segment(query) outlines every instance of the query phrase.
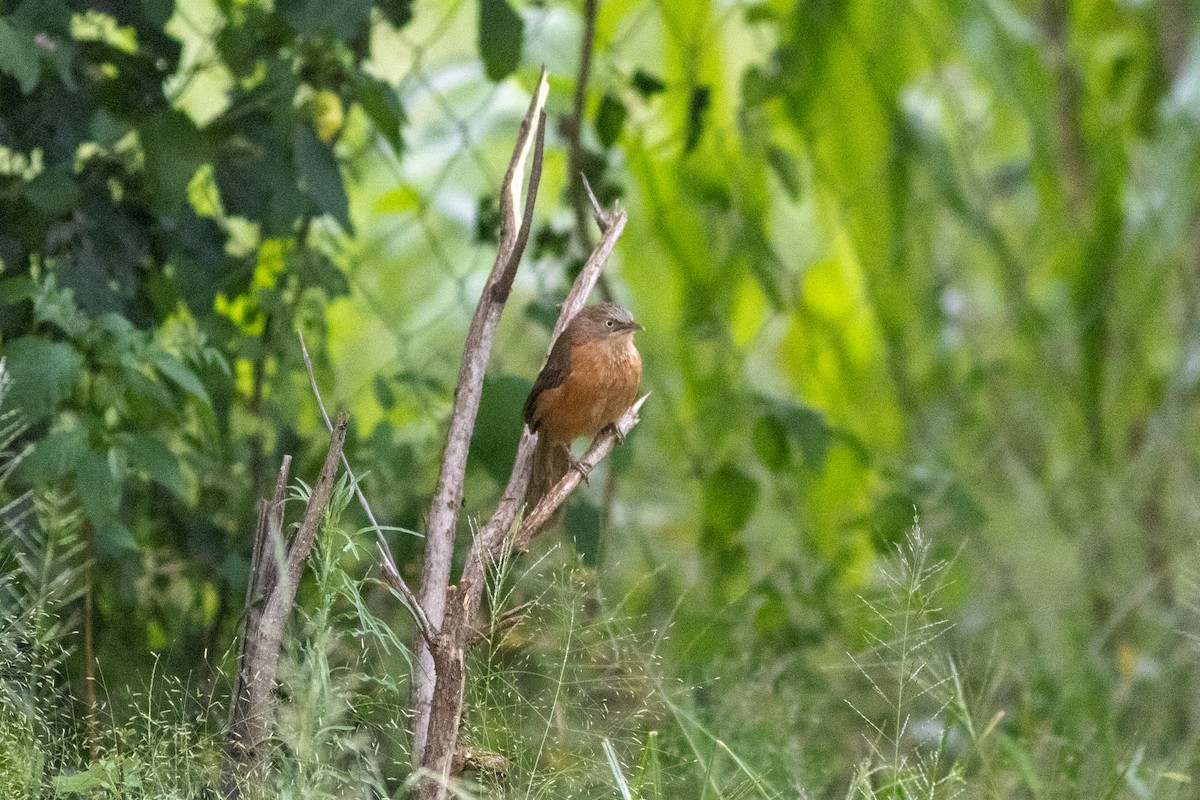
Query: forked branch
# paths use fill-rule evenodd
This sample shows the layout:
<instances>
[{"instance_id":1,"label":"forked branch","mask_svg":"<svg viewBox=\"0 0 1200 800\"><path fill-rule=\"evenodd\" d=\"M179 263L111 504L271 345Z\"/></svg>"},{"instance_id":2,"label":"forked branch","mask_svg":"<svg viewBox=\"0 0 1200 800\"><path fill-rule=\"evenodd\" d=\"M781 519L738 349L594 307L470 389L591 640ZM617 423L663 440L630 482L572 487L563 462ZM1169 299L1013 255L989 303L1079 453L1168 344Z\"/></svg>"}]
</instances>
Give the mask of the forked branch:
<instances>
[{"instance_id":1,"label":"forked branch","mask_svg":"<svg viewBox=\"0 0 1200 800\"><path fill-rule=\"evenodd\" d=\"M496 258L469 327L458 378L441 468L427 519L426 545L418 600L433 629L442 629L458 515L462 502L463 485L470 442L482 393L482 386L496 330L530 232L537 193L540 183L545 127L545 105L548 93L548 78L544 69L520 127L516 144L500 192L501 227ZM426 639L417 640L412 693L412 737L414 766L422 766L435 682L435 667L432 649ZM519 207L528 164L529 174L523 209Z\"/></svg>"}]
</instances>

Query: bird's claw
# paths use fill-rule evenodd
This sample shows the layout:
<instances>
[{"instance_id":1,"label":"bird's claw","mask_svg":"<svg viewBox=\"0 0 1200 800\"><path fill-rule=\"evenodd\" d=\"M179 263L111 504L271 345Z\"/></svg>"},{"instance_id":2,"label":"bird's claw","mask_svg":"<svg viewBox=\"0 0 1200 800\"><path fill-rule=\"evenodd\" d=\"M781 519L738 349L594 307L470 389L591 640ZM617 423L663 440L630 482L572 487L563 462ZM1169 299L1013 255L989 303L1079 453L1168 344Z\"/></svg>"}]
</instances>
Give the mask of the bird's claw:
<instances>
[{"instance_id":1,"label":"bird's claw","mask_svg":"<svg viewBox=\"0 0 1200 800\"><path fill-rule=\"evenodd\" d=\"M625 440L626 436L615 423L611 423L602 429L601 433L611 433L614 435L615 439L618 444L623 444Z\"/></svg>"},{"instance_id":2,"label":"bird's claw","mask_svg":"<svg viewBox=\"0 0 1200 800\"><path fill-rule=\"evenodd\" d=\"M563 445L568 463L570 469L576 470L580 475L585 485L590 485L588 476L591 468L591 466L584 463L582 459L576 458L571 452L569 447Z\"/></svg>"},{"instance_id":3,"label":"bird's claw","mask_svg":"<svg viewBox=\"0 0 1200 800\"><path fill-rule=\"evenodd\" d=\"M581 459L572 456L569 458L570 468L576 470L580 475L585 485L590 485L589 476L591 466L587 464Z\"/></svg>"}]
</instances>

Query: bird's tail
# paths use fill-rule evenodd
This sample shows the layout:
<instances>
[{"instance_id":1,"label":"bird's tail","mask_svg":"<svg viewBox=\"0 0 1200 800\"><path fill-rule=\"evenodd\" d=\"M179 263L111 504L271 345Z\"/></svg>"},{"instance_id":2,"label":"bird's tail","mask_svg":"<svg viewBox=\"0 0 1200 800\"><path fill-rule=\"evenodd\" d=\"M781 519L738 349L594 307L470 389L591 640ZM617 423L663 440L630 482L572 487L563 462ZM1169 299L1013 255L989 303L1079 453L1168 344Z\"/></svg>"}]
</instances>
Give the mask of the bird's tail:
<instances>
[{"instance_id":1,"label":"bird's tail","mask_svg":"<svg viewBox=\"0 0 1200 800\"><path fill-rule=\"evenodd\" d=\"M566 473L570 467L569 452L560 444L552 442L549 437L543 434L539 439L535 448L531 476L525 497L525 514L529 514L541 498L551 490Z\"/></svg>"}]
</instances>

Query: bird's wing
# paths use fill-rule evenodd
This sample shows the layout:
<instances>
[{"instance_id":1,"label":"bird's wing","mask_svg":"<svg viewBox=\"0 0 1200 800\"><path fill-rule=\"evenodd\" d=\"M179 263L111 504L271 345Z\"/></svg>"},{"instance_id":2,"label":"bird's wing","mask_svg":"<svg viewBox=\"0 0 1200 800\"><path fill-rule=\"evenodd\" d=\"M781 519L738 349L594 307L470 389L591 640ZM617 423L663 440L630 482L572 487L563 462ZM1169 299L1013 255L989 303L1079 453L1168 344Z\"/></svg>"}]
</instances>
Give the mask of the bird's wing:
<instances>
[{"instance_id":1,"label":"bird's wing","mask_svg":"<svg viewBox=\"0 0 1200 800\"><path fill-rule=\"evenodd\" d=\"M566 380L570 371L570 356L571 346L569 337L564 332L555 343L546 362L535 381L523 408L523 419L529 426L531 431L536 431L540 422L537 412L537 402L542 392L562 385Z\"/></svg>"}]
</instances>

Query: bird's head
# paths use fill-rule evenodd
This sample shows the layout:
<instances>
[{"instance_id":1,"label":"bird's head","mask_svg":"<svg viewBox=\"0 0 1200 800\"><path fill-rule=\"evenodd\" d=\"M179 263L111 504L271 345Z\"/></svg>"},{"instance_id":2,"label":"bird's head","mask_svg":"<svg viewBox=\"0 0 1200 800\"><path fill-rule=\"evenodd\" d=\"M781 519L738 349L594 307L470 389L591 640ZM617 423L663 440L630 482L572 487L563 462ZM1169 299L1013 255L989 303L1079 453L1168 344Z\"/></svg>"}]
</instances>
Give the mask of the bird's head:
<instances>
[{"instance_id":1,"label":"bird's head","mask_svg":"<svg viewBox=\"0 0 1200 800\"><path fill-rule=\"evenodd\" d=\"M599 338L606 338L623 335L631 335L636 332L643 330L643 326L636 322L628 310L614 303L606 302L581 308L571 324L581 336L588 339Z\"/></svg>"}]
</instances>

